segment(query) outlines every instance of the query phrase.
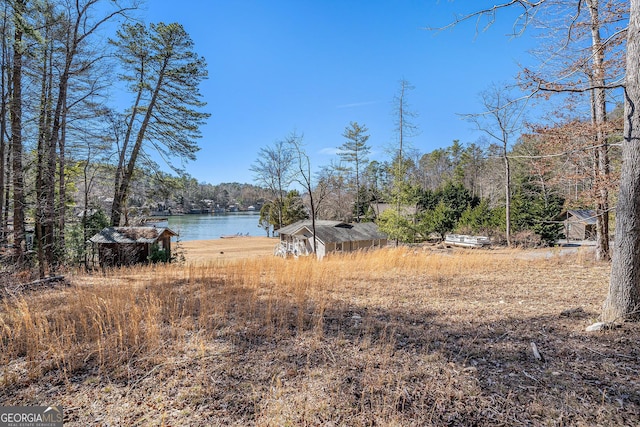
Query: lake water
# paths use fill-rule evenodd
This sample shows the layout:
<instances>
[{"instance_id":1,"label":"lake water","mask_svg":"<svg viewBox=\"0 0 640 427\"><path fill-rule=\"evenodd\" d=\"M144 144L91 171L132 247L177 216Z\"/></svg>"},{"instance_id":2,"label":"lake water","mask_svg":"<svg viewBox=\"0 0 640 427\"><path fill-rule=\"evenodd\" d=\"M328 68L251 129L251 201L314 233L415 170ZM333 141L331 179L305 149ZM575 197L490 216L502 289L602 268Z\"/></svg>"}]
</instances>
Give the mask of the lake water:
<instances>
[{"instance_id":1,"label":"lake water","mask_svg":"<svg viewBox=\"0 0 640 427\"><path fill-rule=\"evenodd\" d=\"M223 236L234 235L239 234L253 236L266 236L266 232L258 226L259 212L239 212L237 213L213 214L187 214L179 216L172 216L168 217L168 227L173 231L179 234L179 241L204 240L217 239Z\"/></svg>"}]
</instances>

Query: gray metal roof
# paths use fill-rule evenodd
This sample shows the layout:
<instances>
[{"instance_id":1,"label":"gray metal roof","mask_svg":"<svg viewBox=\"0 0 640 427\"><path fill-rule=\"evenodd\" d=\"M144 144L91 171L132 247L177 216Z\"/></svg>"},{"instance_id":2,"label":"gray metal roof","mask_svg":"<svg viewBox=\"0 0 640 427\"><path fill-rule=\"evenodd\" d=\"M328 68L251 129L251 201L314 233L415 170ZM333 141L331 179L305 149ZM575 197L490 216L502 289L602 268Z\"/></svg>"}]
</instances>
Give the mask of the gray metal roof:
<instances>
[{"instance_id":1,"label":"gray metal roof","mask_svg":"<svg viewBox=\"0 0 640 427\"><path fill-rule=\"evenodd\" d=\"M276 230L280 234L289 235L294 234L302 228L307 227L311 229L312 224L312 220L302 220ZM347 224L339 221L323 220L315 220L316 229L321 226L325 226L332 227L342 224Z\"/></svg>"},{"instance_id":2,"label":"gray metal roof","mask_svg":"<svg viewBox=\"0 0 640 427\"><path fill-rule=\"evenodd\" d=\"M90 242L95 243L107 244L114 243L124 244L147 243L153 244L157 242L163 234L167 233L171 236L175 236L179 235L168 228L148 227L107 227L102 230L89 239Z\"/></svg>"},{"instance_id":3,"label":"gray metal roof","mask_svg":"<svg viewBox=\"0 0 640 427\"><path fill-rule=\"evenodd\" d=\"M338 221L316 220L315 226L317 239L325 243L336 243L352 241L361 241L387 239L386 235L378 230L378 226L372 222L350 224ZM311 220L303 220L277 230L280 235L291 235L296 234L305 228L311 236L312 234L312 224Z\"/></svg>"},{"instance_id":4,"label":"gray metal roof","mask_svg":"<svg viewBox=\"0 0 640 427\"><path fill-rule=\"evenodd\" d=\"M587 224L596 224L596 212L593 210L568 210L567 213L575 218L579 222Z\"/></svg>"}]
</instances>

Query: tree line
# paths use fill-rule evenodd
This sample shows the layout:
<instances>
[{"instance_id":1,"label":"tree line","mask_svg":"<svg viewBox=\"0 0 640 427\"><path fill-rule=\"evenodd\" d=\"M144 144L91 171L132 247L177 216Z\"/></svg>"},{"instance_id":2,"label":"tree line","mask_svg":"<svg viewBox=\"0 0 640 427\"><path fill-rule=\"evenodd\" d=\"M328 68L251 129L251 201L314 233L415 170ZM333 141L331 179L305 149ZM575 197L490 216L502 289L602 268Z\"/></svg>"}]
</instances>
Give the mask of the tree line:
<instances>
[{"instance_id":1,"label":"tree line","mask_svg":"<svg viewBox=\"0 0 640 427\"><path fill-rule=\"evenodd\" d=\"M160 169L153 159L160 158L172 167L174 159L193 159L198 149L199 129L209 115L199 92L199 85L207 76L206 61L195 52L192 40L179 23L140 24L133 19L139 6L137 0L104 1L100 0L10 0L2 3L0 18L2 37L0 56L0 235L4 255L12 260L10 265L22 270L36 265L40 276L52 273L67 261L69 224L75 217L69 209L73 204L82 206L80 224L84 240L90 213L101 207L97 197L101 190L110 192L109 225L128 224L127 211L132 192L132 184L145 171L156 171ZM118 93L119 107L110 106L109 100L114 91ZM33 235L33 255L28 245L29 235Z\"/></svg>"},{"instance_id":2,"label":"tree line","mask_svg":"<svg viewBox=\"0 0 640 427\"><path fill-rule=\"evenodd\" d=\"M481 138L479 142L463 144L457 139L447 146L423 154L412 146L404 147L406 158L372 162L367 158L372 149L367 143L370 136L365 125L353 121L345 128L335 161L322 167L313 176L312 194L315 198L316 218L349 222L375 221L391 239L406 243L415 243L434 238L441 239L449 232L488 235L498 244L535 245L552 245L565 235L561 213L568 209L592 209L597 198L596 178L593 173L594 163L583 134L574 131L582 127L588 133L589 123L584 119L559 124L552 129L532 125L505 151L510 164L509 202L504 191L507 177L504 173L503 146ZM269 201L263 207L261 221L276 230L299 220L309 218L311 209L309 193L301 193L296 183L295 153L291 147L292 139L302 136L290 136L262 149L253 165L256 182L270 190ZM608 153L612 164L612 177L616 176L620 162L620 151L615 141ZM611 140L620 142L622 113L619 107L610 116L609 121L619 127ZM560 144L567 148L576 147L563 154L557 152L560 135L569 135ZM509 228L507 232L507 203L510 207ZM608 186L615 187L617 182L612 178Z\"/></svg>"}]
</instances>

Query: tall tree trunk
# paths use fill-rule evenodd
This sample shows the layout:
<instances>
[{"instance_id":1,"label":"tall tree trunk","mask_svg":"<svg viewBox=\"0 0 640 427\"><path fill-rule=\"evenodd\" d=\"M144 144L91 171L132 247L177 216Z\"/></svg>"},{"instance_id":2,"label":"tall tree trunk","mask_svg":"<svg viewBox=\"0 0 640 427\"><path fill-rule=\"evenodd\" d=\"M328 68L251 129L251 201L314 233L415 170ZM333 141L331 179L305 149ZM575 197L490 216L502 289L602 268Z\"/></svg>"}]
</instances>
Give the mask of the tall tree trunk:
<instances>
[{"instance_id":1,"label":"tall tree trunk","mask_svg":"<svg viewBox=\"0 0 640 427\"><path fill-rule=\"evenodd\" d=\"M2 222L1 224L2 230L1 242L6 244L9 234L10 199L11 195L11 176L12 146L9 140L6 144L6 160L3 154L2 159L4 169L3 186L0 190L4 195L4 205L0 214ZM5 33L3 40L3 56L6 60L5 66L2 71L3 73L3 81L6 82L6 92L4 92L5 106L8 105L13 93L12 72L8 42L8 37ZM7 124L6 119L7 110L3 116L3 120L5 127L3 133L3 137L5 133Z\"/></svg>"},{"instance_id":2,"label":"tall tree trunk","mask_svg":"<svg viewBox=\"0 0 640 427\"><path fill-rule=\"evenodd\" d=\"M138 83L138 90L133 108L132 109L131 116L128 121L125 135L122 147L120 149L114 184L114 198L111 210L111 226L120 226L123 205L126 201L126 195L121 195L121 186L125 171L125 167L127 160L126 156L134 125L138 112L144 89L145 67L143 59L140 65L140 80Z\"/></svg>"},{"instance_id":3,"label":"tall tree trunk","mask_svg":"<svg viewBox=\"0 0 640 427\"><path fill-rule=\"evenodd\" d=\"M278 204L277 208L278 218L278 227L279 229L283 227L283 218L284 196L284 188L281 175L278 173L278 183L277 185L278 189L277 200Z\"/></svg>"},{"instance_id":4,"label":"tall tree trunk","mask_svg":"<svg viewBox=\"0 0 640 427\"><path fill-rule=\"evenodd\" d=\"M67 18L66 38L64 42L64 65L60 73L56 103L51 122L51 128L45 149L47 154L45 181L45 225L44 230L46 246L46 255L50 264L55 268L59 261L59 257L61 253L61 241L56 239L56 226L64 223L64 219L60 219L58 215L64 214L64 210L56 212L56 169L57 151L60 146L64 149L64 142L60 143L64 130L67 112L67 100L70 79L75 75L72 66L77 55L79 46L105 23L130 8L120 8L117 4L115 9L98 18L95 22L91 22L92 16L92 8L97 7L99 0L87 0L85 1L75 1L73 6L68 9L70 15Z\"/></svg>"},{"instance_id":5,"label":"tall tree trunk","mask_svg":"<svg viewBox=\"0 0 640 427\"><path fill-rule=\"evenodd\" d=\"M405 178L403 157L404 143L405 115L404 105L405 101L404 97L407 86L407 83L404 79L400 81L400 94L398 100L398 127L397 129L399 141L397 164L395 170L394 185L396 193L396 213L399 219L401 215L401 207L402 185ZM395 237L395 244L396 248L399 244L399 238Z\"/></svg>"},{"instance_id":6,"label":"tall tree trunk","mask_svg":"<svg viewBox=\"0 0 640 427\"><path fill-rule=\"evenodd\" d=\"M54 245L52 225L54 213L51 204L52 193L55 198L55 193L50 186L50 175L56 172L51 169L51 163L55 161L55 149L52 154L48 145L51 138L53 91L53 53L54 47L49 32L51 21L47 13L42 24L44 28L43 38L45 42L42 46L41 92L39 119L39 129L36 172L36 207L35 220L36 246L38 258L38 264L40 277L44 278L49 270L53 268L54 258L52 254Z\"/></svg>"},{"instance_id":7,"label":"tall tree trunk","mask_svg":"<svg viewBox=\"0 0 640 427\"><path fill-rule=\"evenodd\" d=\"M57 143L53 142L58 139L55 137L53 141L49 141L45 146L45 150L46 156L45 160L44 187L44 216L43 220L44 228L44 243L45 255L49 269L55 269L57 264L55 234L55 228L57 221L55 205L56 204L55 195L56 153Z\"/></svg>"},{"instance_id":8,"label":"tall tree trunk","mask_svg":"<svg viewBox=\"0 0 640 427\"><path fill-rule=\"evenodd\" d=\"M65 172L66 160L65 156L66 130L67 108L66 103L63 107L61 126L61 133L59 141L58 156L58 208L57 206L58 224L57 247L58 251L62 251L65 247L65 242L66 190L66 183ZM60 256L60 252L56 255Z\"/></svg>"},{"instance_id":9,"label":"tall tree trunk","mask_svg":"<svg viewBox=\"0 0 640 427\"><path fill-rule=\"evenodd\" d=\"M91 186L92 180L90 179L88 174L91 157L91 145L89 144L87 148L87 157L83 167L83 179L84 183L83 188L84 188L83 199L83 209L81 221L82 226L83 242L87 242L90 237L88 234L87 225L87 215L89 211L89 197ZM86 250L82 252L84 253L83 262L86 270L88 270L89 266L88 252Z\"/></svg>"},{"instance_id":10,"label":"tall tree trunk","mask_svg":"<svg viewBox=\"0 0 640 427\"><path fill-rule=\"evenodd\" d=\"M49 132L51 105L51 89L49 83L52 78L48 65L50 52L48 43L43 46L42 53L42 59L39 115L38 122L38 142L37 146L35 190L36 194L35 219L35 239L34 241L37 255L39 272L40 278L44 278L46 274L47 269L50 265L49 260L45 255L46 248L45 237L45 223L47 214L45 210L46 200L46 189L47 159L46 144L49 139L48 132ZM43 26L45 29L44 38L48 38L46 31L48 27L46 21Z\"/></svg>"},{"instance_id":11,"label":"tall tree trunk","mask_svg":"<svg viewBox=\"0 0 640 427\"><path fill-rule=\"evenodd\" d=\"M640 321L640 0L630 0L629 24L627 32L625 96L624 125L624 138L622 144L622 165L619 194L616 212L616 222L614 246L609 291L603 307L602 320L609 322L628 319Z\"/></svg>"},{"instance_id":12,"label":"tall tree trunk","mask_svg":"<svg viewBox=\"0 0 640 427\"><path fill-rule=\"evenodd\" d=\"M10 107L11 121L13 167L13 213L14 255L17 269L25 268L25 242L24 215L25 203L22 158L22 55L23 48L22 43L23 32L22 27L22 17L26 4L26 0L16 0L14 4L15 26L13 44L13 56L12 83L13 89Z\"/></svg>"},{"instance_id":13,"label":"tall tree trunk","mask_svg":"<svg viewBox=\"0 0 640 427\"><path fill-rule=\"evenodd\" d=\"M400 216L401 210L401 186L400 184L404 178L402 171L403 167L403 154L404 108L404 101L405 83L403 79L401 86L398 107L399 124L398 129L399 143L397 164L398 164L396 171L395 184L397 193L396 210L397 215ZM398 237L395 240L395 246L398 246L399 242Z\"/></svg>"},{"instance_id":14,"label":"tall tree trunk","mask_svg":"<svg viewBox=\"0 0 640 427\"><path fill-rule=\"evenodd\" d=\"M511 245L511 196L510 187L511 173L509 160L507 150L507 143L508 137L503 132L503 139L504 143L503 150L503 158L505 170L505 220L506 230L505 230L507 246L510 247Z\"/></svg>"},{"instance_id":15,"label":"tall tree trunk","mask_svg":"<svg viewBox=\"0 0 640 427\"><path fill-rule=\"evenodd\" d=\"M6 26L5 24L2 29L0 48L0 141L0 243L4 244L6 241L6 225L5 218L3 214L6 200L5 197L5 170L8 169L6 159L7 112L9 89L9 75ZM8 3L5 3L4 16L8 16Z\"/></svg>"},{"instance_id":16,"label":"tall tree trunk","mask_svg":"<svg viewBox=\"0 0 640 427\"><path fill-rule=\"evenodd\" d=\"M601 261L609 261L611 257L609 241L609 193L608 189L609 181L609 159L607 141L603 138L599 148L598 163L599 189L598 196L598 201L596 209L597 221L596 227L597 231L596 258Z\"/></svg>"},{"instance_id":17,"label":"tall tree trunk","mask_svg":"<svg viewBox=\"0 0 640 427\"><path fill-rule=\"evenodd\" d=\"M356 171L355 175L356 207L356 223L360 223L361 220L360 215L360 196L359 187L360 189L359 180L359 169L358 164L357 153L356 152L355 173Z\"/></svg>"},{"instance_id":18,"label":"tall tree trunk","mask_svg":"<svg viewBox=\"0 0 640 427\"><path fill-rule=\"evenodd\" d=\"M607 114L605 82L604 48L600 33L601 24L599 14L599 0L587 0L590 15L591 25L592 55L592 95L592 119L595 129L597 158L596 195L596 214L597 218L596 227L596 259L603 261L610 261L609 236L609 196L608 192L609 176L609 163L608 146L604 130L604 126L607 120Z\"/></svg>"},{"instance_id":19,"label":"tall tree trunk","mask_svg":"<svg viewBox=\"0 0 640 427\"><path fill-rule=\"evenodd\" d=\"M165 60L162 65L158 73L158 78L150 101L147 107L144 119L138 131L135 143L128 161L126 169L124 171L120 185L116 190L112 207L111 226L118 226L120 222L122 213L122 208L127 197L130 182L132 178L136 162L143 143L148 125L154 112L159 92L164 82L164 74L169 61Z\"/></svg>"},{"instance_id":20,"label":"tall tree trunk","mask_svg":"<svg viewBox=\"0 0 640 427\"><path fill-rule=\"evenodd\" d=\"M44 215L43 224L45 247L45 256L50 267L55 268L58 262L58 246L55 239L56 226L59 222L56 213L56 171L57 151L62 130L64 109L67 98L69 81L71 76L71 66L77 51L77 47L80 40L79 30L85 9L76 16L76 21L69 27L65 44L65 64L58 83L58 90L55 108L52 115L50 129L44 149L45 155L43 178L43 185L44 201L43 205Z\"/></svg>"},{"instance_id":21,"label":"tall tree trunk","mask_svg":"<svg viewBox=\"0 0 640 427\"><path fill-rule=\"evenodd\" d=\"M9 166L12 162L12 144L7 144L6 162L5 171L5 175L4 198L5 202L4 207L2 214L2 227L6 234L2 236L3 241L6 241L8 236L9 223L10 209L10 205L9 201L11 197L11 187L10 183L12 182L12 167Z\"/></svg>"}]
</instances>

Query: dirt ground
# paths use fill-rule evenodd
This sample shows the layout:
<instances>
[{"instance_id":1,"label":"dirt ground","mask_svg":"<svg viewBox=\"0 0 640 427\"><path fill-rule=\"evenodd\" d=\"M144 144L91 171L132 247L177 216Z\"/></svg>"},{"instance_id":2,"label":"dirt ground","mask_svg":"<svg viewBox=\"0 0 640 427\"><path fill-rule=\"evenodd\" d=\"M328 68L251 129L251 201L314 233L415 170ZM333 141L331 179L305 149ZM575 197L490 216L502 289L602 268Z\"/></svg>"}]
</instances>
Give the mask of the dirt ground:
<instances>
[{"instance_id":1,"label":"dirt ground","mask_svg":"<svg viewBox=\"0 0 640 427\"><path fill-rule=\"evenodd\" d=\"M277 238L259 237L234 237L209 240L200 240L180 242L177 247L177 252L178 256L183 255L187 263L198 263L222 260L231 260L243 258L252 258L264 256L273 256L274 249L279 240Z\"/></svg>"}]
</instances>

